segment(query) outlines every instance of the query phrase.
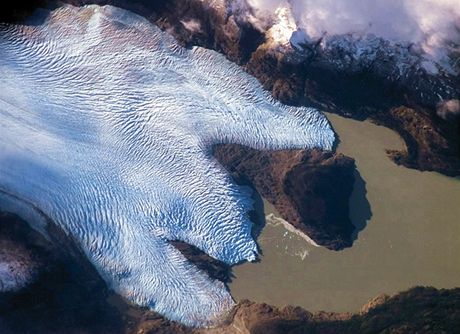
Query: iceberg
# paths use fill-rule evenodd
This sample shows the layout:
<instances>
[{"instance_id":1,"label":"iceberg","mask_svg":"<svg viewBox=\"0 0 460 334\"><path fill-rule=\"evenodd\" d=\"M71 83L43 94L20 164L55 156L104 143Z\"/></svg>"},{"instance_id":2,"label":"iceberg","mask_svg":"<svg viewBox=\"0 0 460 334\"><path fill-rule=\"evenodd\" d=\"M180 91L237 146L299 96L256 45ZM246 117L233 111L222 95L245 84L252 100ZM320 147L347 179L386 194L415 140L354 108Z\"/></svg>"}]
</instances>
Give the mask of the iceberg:
<instances>
[{"instance_id":1,"label":"iceberg","mask_svg":"<svg viewBox=\"0 0 460 334\"><path fill-rule=\"evenodd\" d=\"M255 79L216 52L197 47L187 49L142 17L116 7L91 5L83 7L64 6L48 13L45 19L33 25L0 25L0 191L12 198L19 198L39 209L76 242L110 287L133 302L150 308L173 320L192 326L212 326L233 307L234 302L224 284L211 279L184 258L168 241L180 240L193 245L227 265L257 258L257 246L251 235L252 224L247 214L252 205L250 192L236 184L212 156L212 146L221 143L237 143L259 149L312 148L331 149L336 138L325 116L315 109L285 106L273 100ZM7 209L30 215L29 209L10 200L3 200Z\"/></svg>"}]
</instances>

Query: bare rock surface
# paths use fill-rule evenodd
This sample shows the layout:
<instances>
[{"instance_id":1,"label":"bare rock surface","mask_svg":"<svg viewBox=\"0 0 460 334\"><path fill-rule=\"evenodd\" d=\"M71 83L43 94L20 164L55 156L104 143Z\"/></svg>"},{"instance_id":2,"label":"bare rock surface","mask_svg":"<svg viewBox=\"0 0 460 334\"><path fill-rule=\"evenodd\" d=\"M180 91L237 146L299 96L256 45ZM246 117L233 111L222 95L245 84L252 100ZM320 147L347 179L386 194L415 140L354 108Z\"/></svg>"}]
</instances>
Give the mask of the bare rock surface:
<instances>
[{"instance_id":1,"label":"bare rock surface","mask_svg":"<svg viewBox=\"0 0 460 334\"><path fill-rule=\"evenodd\" d=\"M238 145L222 145L215 147L214 156L238 179L244 179L256 188L260 195L272 203L282 216L297 229L305 233L318 244L334 250L339 250L352 245L352 235L355 229L349 218L349 205L348 200L353 189L355 164L354 160L341 154L316 150L301 150L259 151Z\"/></svg>"}]
</instances>

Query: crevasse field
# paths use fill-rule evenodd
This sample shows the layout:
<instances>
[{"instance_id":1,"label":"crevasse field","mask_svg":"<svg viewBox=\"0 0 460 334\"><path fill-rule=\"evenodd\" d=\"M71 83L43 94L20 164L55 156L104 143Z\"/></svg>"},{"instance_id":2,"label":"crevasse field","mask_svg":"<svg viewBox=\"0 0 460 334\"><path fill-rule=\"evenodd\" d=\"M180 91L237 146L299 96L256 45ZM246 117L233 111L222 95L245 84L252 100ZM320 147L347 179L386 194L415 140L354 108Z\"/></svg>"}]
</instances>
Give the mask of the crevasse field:
<instances>
[{"instance_id":1,"label":"crevasse field","mask_svg":"<svg viewBox=\"0 0 460 334\"><path fill-rule=\"evenodd\" d=\"M233 306L233 301L224 284L212 280L186 260L168 241L181 240L196 246L211 256L229 264L257 258L257 246L251 235L252 224L247 215L252 205L249 191L236 185L211 155L212 144L221 143L239 143L259 149L312 148L332 149L334 135L325 117L314 109L286 107L271 99L256 80L215 52L199 48L183 49L167 34L135 14L112 7L87 6L82 8L64 7L51 12L43 22L27 26L0 25L0 190L37 207L77 242L105 280L114 290L139 305L147 306L171 319L193 326L209 326ZM19 214L26 209L19 203L14 209Z\"/></svg>"}]
</instances>

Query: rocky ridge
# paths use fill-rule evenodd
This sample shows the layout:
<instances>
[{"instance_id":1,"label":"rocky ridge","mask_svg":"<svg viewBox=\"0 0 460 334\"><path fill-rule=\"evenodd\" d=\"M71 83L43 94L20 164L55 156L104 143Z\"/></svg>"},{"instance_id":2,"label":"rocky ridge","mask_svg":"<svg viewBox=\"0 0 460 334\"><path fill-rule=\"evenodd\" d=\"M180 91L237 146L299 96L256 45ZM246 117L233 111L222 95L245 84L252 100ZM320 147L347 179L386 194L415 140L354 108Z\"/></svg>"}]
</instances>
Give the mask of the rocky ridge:
<instances>
[{"instance_id":1,"label":"rocky ridge","mask_svg":"<svg viewBox=\"0 0 460 334\"><path fill-rule=\"evenodd\" d=\"M259 151L237 145L222 145L214 147L214 155L232 174L235 179L244 181L255 188L261 196L273 204L280 214L297 229L303 232L320 245L330 249L339 250L352 245L352 236L355 228L349 218L349 209L348 200L353 189L355 164L354 160L341 154L335 154L318 150Z\"/></svg>"}]
</instances>

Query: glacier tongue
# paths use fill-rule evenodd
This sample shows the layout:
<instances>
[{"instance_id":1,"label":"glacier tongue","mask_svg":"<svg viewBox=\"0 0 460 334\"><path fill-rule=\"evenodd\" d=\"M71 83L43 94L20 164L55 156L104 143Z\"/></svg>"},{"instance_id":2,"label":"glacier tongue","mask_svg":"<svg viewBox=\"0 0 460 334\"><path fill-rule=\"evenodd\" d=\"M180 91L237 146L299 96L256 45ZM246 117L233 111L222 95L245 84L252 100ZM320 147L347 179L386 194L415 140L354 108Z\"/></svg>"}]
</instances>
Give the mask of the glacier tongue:
<instances>
[{"instance_id":1,"label":"glacier tongue","mask_svg":"<svg viewBox=\"0 0 460 334\"><path fill-rule=\"evenodd\" d=\"M37 207L76 240L107 283L119 293L136 303L147 306L171 319L195 326L210 326L233 306L233 300L222 283L212 280L186 260L168 241L181 240L196 246L213 257L230 264L257 258L257 246L251 236L251 223L247 214L252 205L250 195L235 184L211 155L211 146L218 143L238 143L260 149L313 148L332 149L334 135L325 117L314 109L286 107L270 98L256 80L215 52L200 48L184 49L169 36L141 17L114 7L87 6L79 8L67 6L51 12L42 25L28 26L0 25L0 187L4 192L23 199Z\"/></svg>"}]
</instances>

